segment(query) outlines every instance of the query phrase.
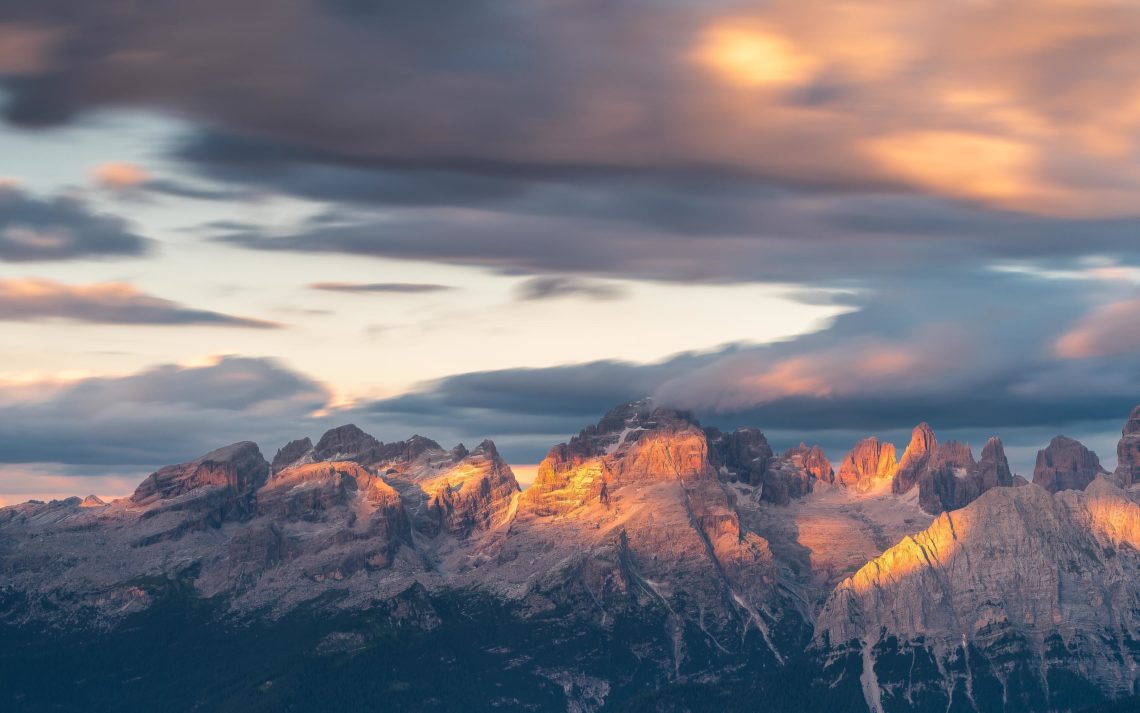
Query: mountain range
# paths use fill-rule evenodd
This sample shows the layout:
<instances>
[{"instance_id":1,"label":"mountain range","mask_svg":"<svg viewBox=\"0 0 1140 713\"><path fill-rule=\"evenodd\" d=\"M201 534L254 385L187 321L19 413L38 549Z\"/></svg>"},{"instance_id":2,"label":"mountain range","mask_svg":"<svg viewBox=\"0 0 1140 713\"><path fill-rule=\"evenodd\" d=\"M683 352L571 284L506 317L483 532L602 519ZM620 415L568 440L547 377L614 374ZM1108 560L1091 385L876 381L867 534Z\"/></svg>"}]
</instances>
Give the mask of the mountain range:
<instances>
[{"instance_id":1,"label":"mountain range","mask_svg":"<svg viewBox=\"0 0 1140 713\"><path fill-rule=\"evenodd\" d=\"M990 438L977 458L966 443L940 442L930 425L918 424L904 450L868 437L834 466L821 448L804 444L778 454L754 427L727 432L702 426L692 415L643 400L619 406L547 454L532 485L523 490L491 441L448 449L422 435L384 444L352 424L290 442L268 461L256 443L238 442L147 476L131 496L107 503L94 496L0 508L0 702L5 710L556 710L750 710L1066 712L1140 695L1140 406L1125 422L1113 474L1080 442L1058 435L1039 453L1031 481L1011 473L1001 440Z\"/></svg>"}]
</instances>

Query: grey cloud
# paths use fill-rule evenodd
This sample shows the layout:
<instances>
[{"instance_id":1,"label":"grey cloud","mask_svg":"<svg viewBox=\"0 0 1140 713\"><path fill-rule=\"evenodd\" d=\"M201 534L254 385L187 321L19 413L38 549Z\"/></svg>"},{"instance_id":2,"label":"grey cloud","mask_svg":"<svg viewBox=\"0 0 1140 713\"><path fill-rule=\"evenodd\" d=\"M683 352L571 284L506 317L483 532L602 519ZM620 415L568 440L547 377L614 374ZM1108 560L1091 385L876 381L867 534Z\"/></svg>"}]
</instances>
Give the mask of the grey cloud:
<instances>
[{"instance_id":1,"label":"grey cloud","mask_svg":"<svg viewBox=\"0 0 1140 713\"><path fill-rule=\"evenodd\" d=\"M405 294L428 293L446 291L453 289L452 287L445 285L425 283L359 283L337 282L320 282L309 285L310 289L324 291L354 293L382 293Z\"/></svg>"},{"instance_id":2,"label":"grey cloud","mask_svg":"<svg viewBox=\"0 0 1140 713\"><path fill-rule=\"evenodd\" d=\"M0 453L6 463L47 462L99 466L143 465L152 467L189 458L230 442L249 438L273 441L310 424L312 411L324 407L330 396L325 387L271 360L226 357L213 364L193 367L162 365L125 377L85 379L69 384L45 384L0 389L0 418L6 425L0 433Z\"/></svg>"},{"instance_id":3,"label":"grey cloud","mask_svg":"<svg viewBox=\"0 0 1140 713\"><path fill-rule=\"evenodd\" d=\"M611 300L620 299L625 293L623 289L615 285L565 276L540 276L525 281L517 287L518 299L525 301L545 300L573 296L579 296L595 300Z\"/></svg>"},{"instance_id":4,"label":"grey cloud","mask_svg":"<svg viewBox=\"0 0 1140 713\"><path fill-rule=\"evenodd\" d=\"M1014 274L960 274L895 282L877 290L846 296L860 308L837 318L828 329L785 342L759 346L738 345L718 352L686 354L651 365L609 361L538 369L513 369L457 375L423 386L412 393L368 405L365 410L395 418L495 424L510 433L548 432L561 425L568 434L617 403L653 394L662 403L694 411L706 423L730 428L748 424L766 430L781 447L804 440L821 442L833 452L848 448L856 439L878 433L902 440L916 422L929 421L945 436L980 443L996 434L1029 452L1059 432L1082 433L1099 442L1111 442L1131 408L1140 402L1140 367L1132 360L1058 360L1050 347L1058 334L1116 287L1076 281L1055 281Z\"/></svg>"},{"instance_id":5,"label":"grey cloud","mask_svg":"<svg viewBox=\"0 0 1140 713\"><path fill-rule=\"evenodd\" d=\"M47 319L61 319L78 322L135 325L209 325L263 329L280 328L279 324L263 320L233 316L213 311L196 309L144 293L125 283L99 283L84 285L69 285L48 280L31 278L0 279L0 320L15 321L29 321Z\"/></svg>"},{"instance_id":6,"label":"grey cloud","mask_svg":"<svg viewBox=\"0 0 1140 713\"><path fill-rule=\"evenodd\" d=\"M417 205L427 195L445 193L455 199L506 199L532 188L511 177L615 171L691 176L717 172L780 185L879 192L887 188L1001 203L980 181L951 181L887 161L866 150L866 142L940 132L935 139L1016 137L1014 150L1048 154L1040 175L1020 176L1021 163L991 162L995 172L1012 172L1007 188L1049 183L1092 193L1129 183L1121 164L1080 142L1091 127L1112 138L1126 138L1131 129L1103 113L1136 79L1124 70L1138 59L1134 42L1121 41L1126 11L1107 2L1086 7L1051 3L1047 13L1026 2L1011 7L869 4L857 24L814 3L664 3L641 0L601 7L591 2L404 3L258 0L237 6L220 0L163 0L125 14L112 4L11 0L0 12L0 19L59 32L48 57L5 79L8 120L27 126L52 126L105 107L145 107L176 113L256 143L242 151L199 148L195 161L266 179L275 171L298 190L340 199L349 194ZM717 28L730 19L745 29L759 22L818 67L792 86L749 86L748 67L709 63L704 49ZM975 105L951 103L945 88L983 78L997 99ZM1023 131L1002 109L1013 105L1054 131ZM1036 42L1001 42L1012 26ZM984 149L966 169L990 164ZM345 166L358 176L326 172L329 166Z\"/></svg>"},{"instance_id":7,"label":"grey cloud","mask_svg":"<svg viewBox=\"0 0 1140 713\"><path fill-rule=\"evenodd\" d=\"M132 231L126 221L116 217L94 212L80 199L65 196L49 199L36 197L16 187L0 185L0 261L19 262L68 260L97 257L139 256L149 252L150 241Z\"/></svg>"},{"instance_id":8,"label":"grey cloud","mask_svg":"<svg viewBox=\"0 0 1140 713\"><path fill-rule=\"evenodd\" d=\"M904 279L919 274L972 273L997 263L1024 261L1062 265L1086 255L1114 258L1125 264L1140 263L1140 243L1133 238L1140 225L1134 221L1047 221L1035 218L981 212L966 208L937 208L924 199L875 200L878 212L914 211L913 230L905 232L902 219L878 232L861 232L874 226L850 219L851 201L818 198L802 210L791 196L785 201L770 199L751 225L699 234L679 233L595 217L567 220L552 216L486 211L476 215L458 209L404 210L381 217L355 213L337 222L320 222L284 232L250 229L221 231L216 240L257 250L333 253L424 260L483 267L509 273L554 273L681 281L728 282L760 281L823 284L834 287L876 284L883 277ZM922 214L934 210L949 218L924 235Z\"/></svg>"},{"instance_id":9,"label":"grey cloud","mask_svg":"<svg viewBox=\"0 0 1140 713\"><path fill-rule=\"evenodd\" d=\"M150 179L139 186L140 190L177 197L200 200L221 201L251 200L257 196L250 190L239 188L219 188L198 185L184 181L167 178Z\"/></svg>"},{"instance_id":10,"label":"grey cloud","mask_svg":"<svg viewBox=\"0 0 1140 713\"><path fill-rule=\"evenodd\" d=\"M1090 136L1131 137L1108 108L1131 79L1118 69L1135 65L1136 48L1121 40L1119 8L1062 6L1043 13L1022 2L1005 12L981 5L955 10L933 5L888 8L924 30L901 34L873 2L857 27L808 3L628 3L600 8L593 2L479 2L463 4L256 0L237 8L220 0L164 0L124 15L109 5L14 0L0 9L0 19L62 31L45 61L5 80L9 121L28 126L52 126L105 107L142 107L177 113L197 127L176 154L214 182L209 188L173 180L159 190L198 197L243 196L240 185L333 203L384 206L385 217L315 224L279 235L237 230L229 239L247 247L416 258L520 272L610 275L669 280L870 281L1009 259L1062 260L1094 254L1139 262L1136 219L1062 219L1053 214L1134 215L1132 174L1081 142ZM816 60L821 70L795 87L745 91L693 59L704 30L727 18L753 18ZM938 152L941 161L971 154L963 181L874 158L867 143L913 139L917 135L980 149ZM984 191L987 146L999 156L1030 154L1015 166L1041 166L1040 175L1023 175L998 160L994 181L1050 200L1003 200ZM1000 102L959 109L948 103L947 84L983 76ZM1010 22L1041 40L1046 53L995 40ZM1053 131L1021 132L1010 126L1007 106L1019 106ZM898 66L863 66L877 51L844 52L853 46L898 48ZM923 156L923 151L895 151L890 156Z\"/></svg>"}]
</instances>

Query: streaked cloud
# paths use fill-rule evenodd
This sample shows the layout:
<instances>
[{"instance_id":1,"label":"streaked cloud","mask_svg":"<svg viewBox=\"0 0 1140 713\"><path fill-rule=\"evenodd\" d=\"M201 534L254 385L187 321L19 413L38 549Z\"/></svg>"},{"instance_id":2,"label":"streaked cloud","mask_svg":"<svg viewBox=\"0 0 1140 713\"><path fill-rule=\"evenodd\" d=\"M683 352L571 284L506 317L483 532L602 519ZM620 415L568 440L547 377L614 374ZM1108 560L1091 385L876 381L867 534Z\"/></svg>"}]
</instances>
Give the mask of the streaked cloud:
<instances>
[{"instance_id":1,"label":"streaked cloud","mask_svg":"<svg viewBox=\"0 0 1140 713\"><path fill-rule=\"evenodd\" d=\"M319 282L308 285L310 289L322 291L354 293L418 294L448 291L455 288L446 285L425 283L360 283L338 282Z\"/></svg>"},{"instance_id":2,"label":"streaked cloud","mask_svg":"<svg viewBox=\"0 0 1140 713\"><path fill-rule=\"evenodd\" d=\"M81 322L127 325L206 325L263 329L279 328L283 325L269 321L233 316L213 311L190 308L172 301L149 295L128 284L115 282L72 285L36 278L0 279L0 320L27 321L54 319Z\"/></svg>"},{"instance_id":3,"label":"streaked cloud","mask_svg":"<svg viewBox=\"0 0 1140 713\"><path fill-rule=\"evenodd\" d=\"M280 145L279 171L250 153L232 154L217 165L198 153L202 168L334 193L393 196L412 202L446 184L506 196L520 187L509 176L556 177L583 171L685 175L699 169L782 186L876 192L884 186L1047 215L1107 216L1133 214L1140 173L1132 159L1140 116L1136 6L1128 0L923 4L860 0L842 4L782 0L759 6L727 0L699 4L641 2L601 9L590 3L474 3L430 23L431 11L407 6L279 0L240 10L218 0L171 2L161 17L147 12L124 17L102 3L77 4L66 12L35 2L9 2L0 14L4 27L31 28L54 39L50 65L21 60L19 77L7 80L9 120L25 126L53 126L108 106L172 111L257 142L270 139ZM974 192L905 158L907 146L950 154L963 147L1000 174ZM325 168L338 165L374 179L339 186ZM399 192L386 182L393 169L403 180L418 174L419 184L402 180ZM957 175L973 176L966 161L957 161ZM116 32L92 34L113 23Z\"/></svg>"},{"instance_id":4,"label":"streaked cloud","mask_svg":"<svg viewBox=\"0 0 1140 713\"><path fill-rule=\"evenodd\" d=\"M263 447L274 448L274 441L295 428L303 430L314 412L326 406L330 397L326 387L294 372L275 360L228 356L192 366L167 364L123 376L82 378L63 384L49 380L38 390L36 384L24 384L14 390L0 385L0 417L8 426L0 434L0 452L4 463L59 463L77 465L153 467L190 458L226 443L244 439L263 440ZM107 471L95 468L93 474Z\"/></svg>"},{"instance_id":5,"label":"streaked cloud","mask_svg":"<svg viewBox=\"0 0 1140 713\"><path fill-rule=\"evenodd\" d=\"M1056 340L1054 347L1058 356L1068 359L1084 359L1110 356L1137 355L1140 351L1140 295L1129 299L1113 302L1096 307Z\"/></svg>"},{"instance_id":6,"label":"streaked cloud","mask_svg":"<svg viewBox=\"0 0 1140 713\"><path fill-rule=\"evenodd\" d=\"M526 280L519 285L516 290L519 299L526 301L552 299L573 296L578 296L595 300L610 300L619 299L627 293L617 285L600 281L583 279L566 276L541 276Z\"/></svg>"},{"instance_id":7,"label":"streaked cloud","mask_svg":"<svg viewBox=\"0 0 1140 713\"><path fill-rule=\"evenodd\" d=\"M85 202L76 197L64 196L48 199L35 196L14 185L0 184L0 261L18 262L51 261L132 256L142 255L149 251L150 241L134 232L126 221L118 217L96 212Z\"/></svg>"}]
</instances>

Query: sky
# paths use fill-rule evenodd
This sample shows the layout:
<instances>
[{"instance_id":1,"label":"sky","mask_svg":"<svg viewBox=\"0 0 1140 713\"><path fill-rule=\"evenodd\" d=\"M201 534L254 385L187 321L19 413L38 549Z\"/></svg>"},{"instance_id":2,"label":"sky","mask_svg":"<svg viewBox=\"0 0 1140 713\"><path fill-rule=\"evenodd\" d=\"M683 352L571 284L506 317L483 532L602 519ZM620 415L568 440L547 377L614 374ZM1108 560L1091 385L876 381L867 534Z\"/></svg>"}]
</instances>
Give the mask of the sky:
<instances>
[{"instance_id":1,"label":"sky","mask_svg":"<svg viewBox=\"0 0 1140 713\"><path fill-rule=\"evenodd\" d=\"M903 444L915 423L929 421L943 440L1003 437L1015 471L1031 474L1036 451L1058 432L1082 439L1112 469L1121 428L1140 391L1140 5L1104 0L968 0L960 3L816 2L513 0L397 3L384 0L105 0L7 0L0 13L0 504L76 494L126 495L146 473L238 440L256 440L268 458L287 441L351 421L388 442L420 433L447 445L493 438L509 461L529 473L547 450L621 402L648 396L720 427L758 426L777 448L820 442L835 461L859 438L873 434Z\"/></svg>"}]
</instances>

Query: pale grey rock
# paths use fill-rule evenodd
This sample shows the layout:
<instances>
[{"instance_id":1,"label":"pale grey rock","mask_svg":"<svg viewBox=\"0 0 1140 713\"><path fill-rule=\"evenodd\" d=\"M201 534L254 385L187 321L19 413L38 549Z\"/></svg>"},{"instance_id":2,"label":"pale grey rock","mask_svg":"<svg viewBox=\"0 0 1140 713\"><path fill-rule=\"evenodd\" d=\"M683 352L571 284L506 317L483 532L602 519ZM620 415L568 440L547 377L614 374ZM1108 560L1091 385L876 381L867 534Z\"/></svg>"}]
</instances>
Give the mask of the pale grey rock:
<instances>
[{"instance_id":1,"label":"pale grey rock","mask_svg":"<svg viewBox=\"0 0 1140 713\"><path fill-rule=\"evenodd\" d=\"M820 655L834 661L854 650L862 660L864 689L870 710L892 709L905 700L948 701L956 690L979 692L991 676L1012 697L1017 690L1050 690L1046 670L1061 670L1111 697L1130 693L1140 682L1140 506L1106 479L1100 477L1084 492L1069 490L1053 495L1040 488L994 488L963 509L939 515L929 528L901 541L842 582L827 600L816 626L815 646ZM912 680L894 666L913 658L930 659L941 674L932 682ZM963 710L975 710L972 701ZM1044 703L1039 710L1054 710Z\"/></svg>"}]
</instances>

